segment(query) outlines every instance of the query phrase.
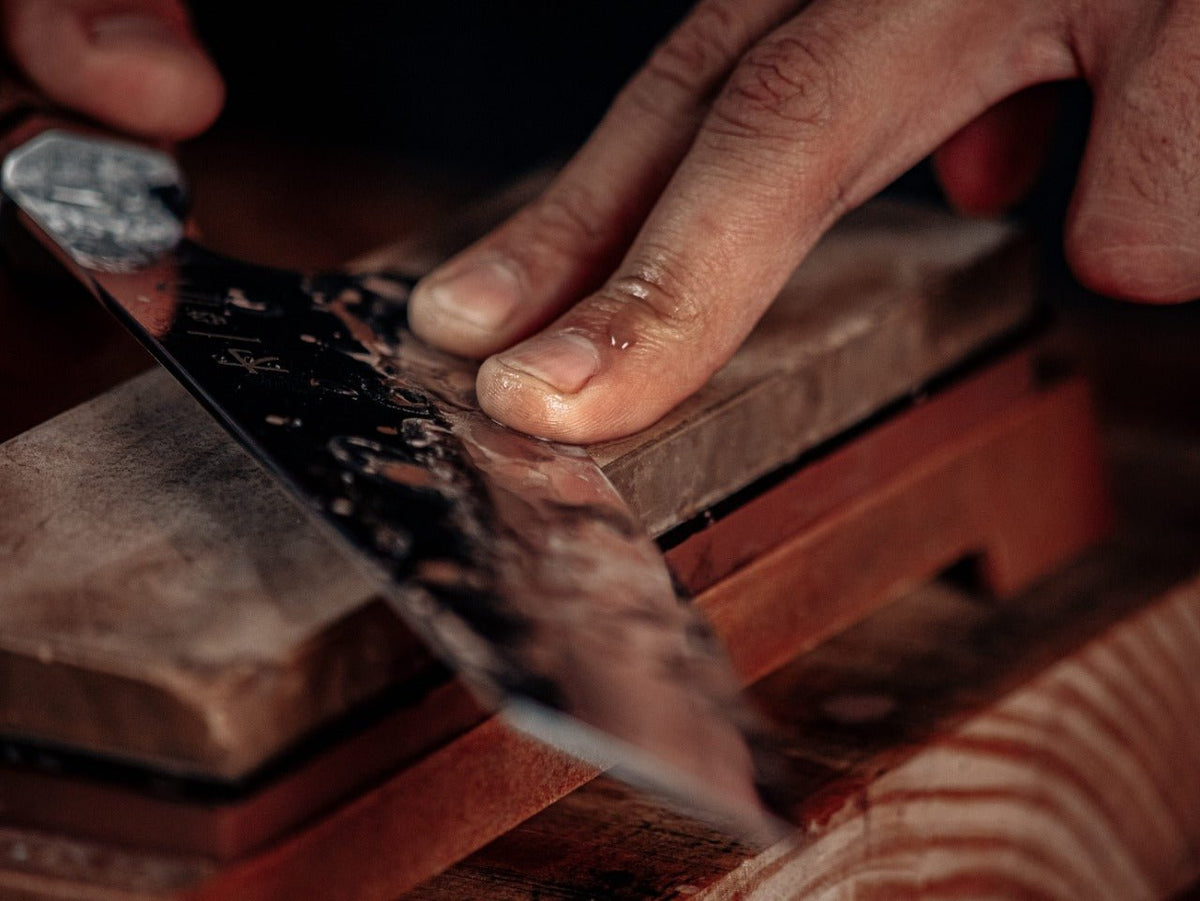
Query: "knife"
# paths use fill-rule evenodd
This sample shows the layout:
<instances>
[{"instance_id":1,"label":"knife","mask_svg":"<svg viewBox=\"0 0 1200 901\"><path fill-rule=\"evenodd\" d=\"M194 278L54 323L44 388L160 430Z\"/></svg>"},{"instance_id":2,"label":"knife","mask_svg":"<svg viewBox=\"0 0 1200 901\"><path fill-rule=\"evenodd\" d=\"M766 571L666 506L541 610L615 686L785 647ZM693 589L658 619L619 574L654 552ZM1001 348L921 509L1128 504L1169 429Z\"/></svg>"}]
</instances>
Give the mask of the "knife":
<instances>
[{"instance_id":1,"label":"knife","mask_svg":"<svg viewBox=\"0 0 1200 901\"><path fill-rule=\"evenodd\" d=\"M475 365L425 346L406 328L406 301L414 279L396 272L306 274L253 265L208 251L190 235L183 177L173 157L159 150L26 110L0 122L10 135L0 174L1 214L50 253L58 266L92 293L327 530L369 568L392 607L480 696L518 728L605 769L755 843L772 840L787 830L772 799L788 796L783 767L765 729L739 696L736 679L709 627L675 590L662 556L597 465L581 449L533 439L496 423L479 410L474 394Z\"/></svg>"}]
</instances>

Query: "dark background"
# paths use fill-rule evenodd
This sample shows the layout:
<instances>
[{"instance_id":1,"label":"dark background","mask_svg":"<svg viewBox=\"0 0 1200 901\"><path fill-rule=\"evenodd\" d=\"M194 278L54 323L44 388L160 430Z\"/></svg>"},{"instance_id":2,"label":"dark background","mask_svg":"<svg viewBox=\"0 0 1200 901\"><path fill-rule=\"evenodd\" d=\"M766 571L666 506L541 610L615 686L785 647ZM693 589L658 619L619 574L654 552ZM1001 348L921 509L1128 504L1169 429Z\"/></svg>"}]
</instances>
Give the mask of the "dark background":
<instances>
[{"instance_id":1,"label":"dark background","mask_svg":"<svg viewBox=\"0 0 1200 901\"><path fill-rule=\"evenodd\" d=\"M435 3L368 0L325 4L315 9L299 4L254 4L251 15L245 10L253 1L201 0L193 6L197 25L230 84L226 121L309 141L374 145L402 156L500 173L512 172L565 154L585 137L620 86L691 4L680 0L642 0L638 2L550 2L487 0Z\"/></svg>"},{"instance_id":2,"label":"dark background","mask_svg":"<svg viewBox=\"0 0 1200 901\"><path fill-rule=\"evenodd\" d=\"M686 0L610 0L606 2L551 2L547 0L465 0L439 3L364 0L309 6L287 3L256 3L248 13L249 0L198 0L194 7L197 25L230 85L224 124L270 134L287 141L367 148L411 162L428 162L500 180L549 161L563 159L587 136L619 88L692 4ZM1056 252L1061 222L1086 132L1090 104L1086 89L1076 85L1065 90L1060 134L1040 186L1016 213L1041 235L1051 267L1063 266ZM941 198L928 165L923 163L899 180L890 192L930 200Z\"/></svg>"}]
</instances>

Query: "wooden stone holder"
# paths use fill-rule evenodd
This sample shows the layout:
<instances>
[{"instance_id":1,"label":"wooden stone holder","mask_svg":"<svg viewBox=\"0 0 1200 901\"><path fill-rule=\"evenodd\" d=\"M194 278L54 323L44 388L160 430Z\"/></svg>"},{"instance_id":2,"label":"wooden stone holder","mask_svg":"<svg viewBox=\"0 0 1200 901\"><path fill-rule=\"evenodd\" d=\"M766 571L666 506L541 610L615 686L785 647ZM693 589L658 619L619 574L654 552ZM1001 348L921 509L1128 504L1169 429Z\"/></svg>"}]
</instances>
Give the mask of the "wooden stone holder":
<instances>
[{"instance_id":1,"label":"wooden stone holder","mask_svg":"<svg viewBox=\"0 0 1200 901\"><path fill-rule=\"evenodd\" d=\"M752 683L955 562L972 559L985 586L999 597L1019 591L1101 538L1109 522L1103 475L1085 388L1075 379L1041 387L1028 352L1011 354L964 381L884 420L846 443L823 453L668 551L668 561L717 629L745 682ZM383 746L393 752L407 710L373 725L244 799L216 806L173 802L121 787L9 770L0 771L7 821L27 829L92 832L85 846L139 845L141 852L110 851L141 876L142 886L88 897L255 899L315 897L394 898L438 873L595 777L597 773L508 730L499 720L484 718L455 681L428 695L419 715L450 718L462 733L325 816L240 859L219 865L213 858L243 855L304 806L305 797L351 770L373 765ZM75 897L68 882L0 872L0 886L41 883L44 897ZM103 819L86 813L106 809ZM163 882L145 883L156 872Z\"/></svg>"}]
</instances>

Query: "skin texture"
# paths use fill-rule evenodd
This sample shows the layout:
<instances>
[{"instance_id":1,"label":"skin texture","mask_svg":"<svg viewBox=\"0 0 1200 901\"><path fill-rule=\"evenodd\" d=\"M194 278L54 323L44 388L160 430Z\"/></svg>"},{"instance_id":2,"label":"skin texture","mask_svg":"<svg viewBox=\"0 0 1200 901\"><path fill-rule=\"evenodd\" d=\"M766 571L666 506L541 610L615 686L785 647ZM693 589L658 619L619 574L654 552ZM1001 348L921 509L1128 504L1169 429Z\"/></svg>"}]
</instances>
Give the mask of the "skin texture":
<instances>
[{"instance_id":1,"label":"skin texture","mask_svg":"<svg viewBox=\"0 0 1200 901\"><path fill-rule=\"evenodd\" d=\"M424 280L411 301L410 325L426 341L483 360L476 387L483 408L500 421L540 436L581 443L622 436L649 425L700 385L732 354L797 264L831 223L930 152L951 201L970 214L996 213L1017 199L1036 177L1054 113L1054 82L1081 77L1094 91L1093 122L1064 237L1068 259L1080 280L1101 293L1146 302L1180 302L1200 292L1200 0L810 0L701 0L615 100L605 119L543 196ZM15 65L50 96L118 127L160 138L182 138L206 127L221 106L221 80L194 40L183 8L173 0L0 0L6 47Z\"/></svg>"},{"instance_id":2,"label":"skin texture","mask_svg":"<svg viewBox=\"0 0 1200 901\"><path fill-rule=\"evenodd\" d=\"M484 410L505 423L544 437L583 442L617 437L645 427L702 384L732 353L797 264L829 225L931 151L950 199L971 213L993 213L1014 201L1036 176L1053 114L1053 81L1086 78L1095 96L1093 125L1064 235L1068 259L1082 282L1105 294L1148 302L1180 301L1200 294L1200 3L1195 0L1011 0L967 4L957 0L816 0L806 5L776 0L702 0L622 93L594 134L543 197L427 278L412 301L411 326L425 339L457 352L485 358L476 387Z\"/></svg>"}]
</instances>

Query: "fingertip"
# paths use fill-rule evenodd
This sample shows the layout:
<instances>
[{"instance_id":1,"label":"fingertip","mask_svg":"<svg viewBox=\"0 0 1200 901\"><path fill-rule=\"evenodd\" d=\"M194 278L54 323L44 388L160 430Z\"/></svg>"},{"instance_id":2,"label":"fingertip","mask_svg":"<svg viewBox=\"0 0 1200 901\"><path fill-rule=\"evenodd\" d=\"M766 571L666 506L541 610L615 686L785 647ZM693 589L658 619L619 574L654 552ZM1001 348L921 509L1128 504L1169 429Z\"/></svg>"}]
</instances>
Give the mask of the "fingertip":
<instances>
[{"instance_id":1,"label":"fingertip","mask_svg":"<svg viewBox=\"0 0 1200 901\"><path fill-rule=\"evenodd\" d=\"M449 352L473 358L483 358L512 342L518 336L513 332L518 326L515 320L525 292L519 270L509 261L494 254L459 259L439 268L418 283L409 301L408 316L410 329L420 338Z\"/></svg>"},{"instance_id":2,"label":"fingertip","mask_svg":"<svg viewBox=\"0 0 1200 901\"><path fill-rule=\"evenodd\" d=\"M603 363L598 350L586 337L569 332L538 336L484 361L477 376L477 397L484 412L506 425L541 438L569 443L584 443L609 437L588 415L596 400L586 390Z\"/></svg>"},{"instance_id":3,"label":"fingertip","mask_svg":"<svg viewBox=\"0 0 1200 901\"><path fill-rule=\"evenodd\" d=\"M987 217L1001 214L1008 204L1010 192L998 184L994 173L989 170L974 147L966 144L960 133L937 150L933 156L933 165L946 200L955 210L964 215L975 217Z\"/></svg>"},{"instance_id":4,"label":"fingertip","mask_svg":"<svg viewBox=\"0 0 1200 901\"><path fill-rule=\"evenodd\" d=\"M582 443L590 440L585 428L582 432L575 424L571 403L552 387L526 372L514 368L496 357L490 357L483 362L477 375L476 392L481 409L498 422L539 438L570 443Z\"/></svg>"},{"instance_id":5,"label":"fingertip","mask_svg":"<svg viewBox=\"0 0 1200 901\"><path fill-rule=\"evenodd\" d=\"M959 212L974 216L992 216L1002 213L1021 200L1036 181L1048 151L1057 107L1057 85L1037 85L1013 95L986 111L949 138L933 154L934 167L947 199Z\"/></svg>"},{"instance_id":6,"label":"fingertip","mask_svg":"<svg viewBox=\"0 0 1200 901\"><path fill-rule=\"evenodd\" d=\"M83 110L102 120L131 133L174 141L193 137L207 129L219 116L225 100L225 86L220 74L202 51L146 47L104 51L91 59L92 79L97 91Z\"/></svg>"},{"instance_id":7,"label":"fingertip","mask_svg":"<svg viewBox=\"0 0 1200 901\"><path fill-rule=\"evenodd\" d=\"M513 350L485 359L477 376L476 392L482 410L498 422L540 438L574 444L589 444L627 437L655 423L686 395L666 377L649 377L640 365L621 366L608 355L584 349L582 336L561 333L551 336L538 336ZM580 347L555 345L564 339L580 341ZM530 345L536 356L529 360Z\"/></svg>"},{"instance_id":8,"label":"fingertip","mask_svg":"<svg viewBox=\"0 0 1200 901\"><path fill-rule=\"evenodd\" d=\"M1192 243L1186 225L1161 218L1158 210L1144 208L1138 201L1121 203L1113 198L1094 199L1086 197L1075 202L1069 215L1064 248L1069 265L1080 282L1091 291L1105 296L1147 304L1176 304L1200 297L1200 247Z\"/></svg>"}]
</instances>

